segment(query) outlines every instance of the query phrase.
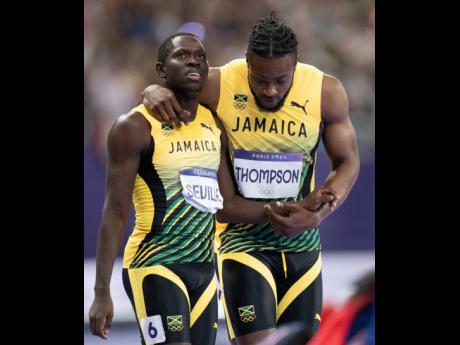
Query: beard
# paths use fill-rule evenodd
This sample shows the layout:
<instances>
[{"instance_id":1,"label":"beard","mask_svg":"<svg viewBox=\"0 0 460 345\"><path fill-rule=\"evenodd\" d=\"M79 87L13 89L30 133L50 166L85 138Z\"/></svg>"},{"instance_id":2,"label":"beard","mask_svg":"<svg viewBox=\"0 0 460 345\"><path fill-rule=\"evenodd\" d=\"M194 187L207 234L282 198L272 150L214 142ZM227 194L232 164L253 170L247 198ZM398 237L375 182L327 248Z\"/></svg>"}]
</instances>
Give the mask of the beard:
<instances>
[{"instance_id":1,"label":"beard","mask_svg":"<svg viewBox=\"0 0 460 345\"><path fill-rule=\"evenodd\" d=\"M256 104L259 109L260 110L268 112L275 112L281 109L284 105L285 100L287 97L291 89L293 81L291 84L288 90L282 99L277 103L275 107L271 108L267 108L262 105L257 96L253 90L248 77L248 81L249 87L251 92L254 97L255 101Z\"/></svg>"}]
</instances>

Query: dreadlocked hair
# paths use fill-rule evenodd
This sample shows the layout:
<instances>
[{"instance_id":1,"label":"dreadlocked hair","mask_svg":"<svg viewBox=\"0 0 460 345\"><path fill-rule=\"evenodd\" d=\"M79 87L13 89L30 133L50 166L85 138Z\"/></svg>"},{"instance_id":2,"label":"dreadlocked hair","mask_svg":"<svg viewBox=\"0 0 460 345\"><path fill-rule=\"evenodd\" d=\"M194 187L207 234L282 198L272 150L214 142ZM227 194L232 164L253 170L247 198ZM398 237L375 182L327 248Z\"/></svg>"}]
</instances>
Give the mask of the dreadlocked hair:
<instances>
[{"instance_id":1,"label":"dreadlocked hair","mask_svg":"<svg viewBox=\"0 0 460 345\"><path fill-rule=\"evenodd\" d=\"M270 16L259 19L254 25L248 37L248 51L251 51L261 57L277 57L289 54L293 54L297 55L297 40L296 36L288 26L287 26L278 19L272 10Z\"/></svg>"}]
</instances>

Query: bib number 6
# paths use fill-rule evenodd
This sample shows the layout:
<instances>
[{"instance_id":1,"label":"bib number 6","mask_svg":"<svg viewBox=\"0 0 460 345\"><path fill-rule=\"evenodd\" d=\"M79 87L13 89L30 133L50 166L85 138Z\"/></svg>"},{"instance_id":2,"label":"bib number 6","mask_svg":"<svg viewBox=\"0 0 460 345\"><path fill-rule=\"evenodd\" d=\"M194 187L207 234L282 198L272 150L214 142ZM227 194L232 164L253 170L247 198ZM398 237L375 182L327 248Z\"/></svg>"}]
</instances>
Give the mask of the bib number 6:
<instances>
[{"instance_id":1,"label":"bib number 6","mask_svg":"<svg viewBox=\"0 0 460 345\"><path fill-rule=\"evenodd\" d=\"M158 332L156 328L154 327L152 322L149 322L148 329L149 336L154 339L158 334Z\"/></svg>"}]
</instances>

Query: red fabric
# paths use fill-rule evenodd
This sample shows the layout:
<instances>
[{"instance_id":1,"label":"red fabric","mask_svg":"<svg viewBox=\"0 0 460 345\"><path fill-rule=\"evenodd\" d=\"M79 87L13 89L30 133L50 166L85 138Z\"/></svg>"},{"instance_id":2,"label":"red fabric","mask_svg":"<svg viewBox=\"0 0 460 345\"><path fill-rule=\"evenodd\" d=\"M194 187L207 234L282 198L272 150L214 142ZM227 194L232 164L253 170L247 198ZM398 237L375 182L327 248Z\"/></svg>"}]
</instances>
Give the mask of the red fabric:
<instances>
[{"instance_id":1,"label":"red fabric","mask_svg":"<svg viewBox=\"0 0 460 345\"><path fill-rule=\"evenodd\" d=\"M352 298L340 309L327 317L327 322L322 321L318 333L306 344L311 345L344 345L350 328L354 319L359 311L369 304L373 296L372 292L365 295Z\"/></svg>"},{"instance_id":2,"label":"red fabric","mask_svg":"<svg viewBox=\"0 0 460 345\"><path fill-rule=\"evenodd\" d=\"M331 304L324 304L322 308L321 315L321 323L325 323L330 316L335 314L337 311L337 307L336 307Z\"/></svg>"}]
</instances>

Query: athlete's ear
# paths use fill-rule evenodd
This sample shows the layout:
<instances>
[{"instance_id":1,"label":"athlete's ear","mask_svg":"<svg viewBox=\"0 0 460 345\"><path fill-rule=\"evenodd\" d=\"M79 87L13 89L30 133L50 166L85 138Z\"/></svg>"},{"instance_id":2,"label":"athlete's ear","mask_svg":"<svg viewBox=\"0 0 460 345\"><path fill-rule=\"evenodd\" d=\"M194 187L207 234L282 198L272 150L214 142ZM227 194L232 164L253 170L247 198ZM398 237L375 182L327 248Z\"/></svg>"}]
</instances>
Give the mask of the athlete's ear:
<instances>
[{"instance_id":1,"label":"athlete's ear","mask_svg":"<svg viewBox=\"0 0 460 345\"><path fill-rule=\"evenodd\" d=\"M157 62L155 68L156 66L156 71L160 78L162 79L166 79L166 74L164 72L164 68L162 63L161 62Z\"/></svg>"}]
</instances>

